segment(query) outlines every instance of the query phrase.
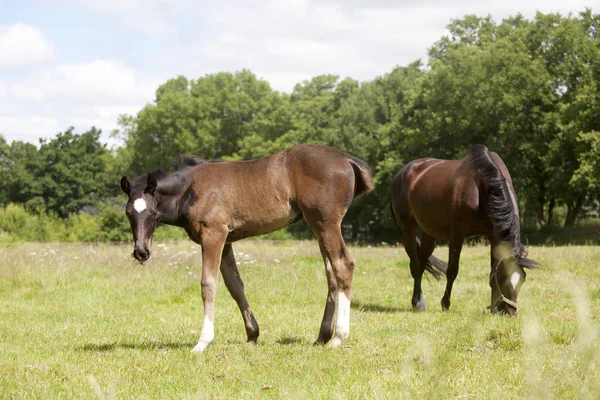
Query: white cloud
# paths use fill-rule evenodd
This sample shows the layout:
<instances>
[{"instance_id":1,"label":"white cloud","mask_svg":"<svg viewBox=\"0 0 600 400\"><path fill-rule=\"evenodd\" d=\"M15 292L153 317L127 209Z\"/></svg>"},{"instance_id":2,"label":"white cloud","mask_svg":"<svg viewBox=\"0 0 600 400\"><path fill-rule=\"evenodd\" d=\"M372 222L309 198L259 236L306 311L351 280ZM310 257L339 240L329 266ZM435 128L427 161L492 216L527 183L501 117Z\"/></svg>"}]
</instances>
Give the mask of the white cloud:
<instances>
[{"instance_id":1,"label":"white cloud","mask_svg":"<svg viewBox=\"0 0 600 400\"><path fill-rule=\"evenodd\" d=\"M122 28L136 31L138 33L151 36L162 35L173 31L177 23L168 17L191 1L189 0L79 0L72 0L73 2L94 12L100 15L108 16Z\"/></svg>"},{"instance_id":2,"label":"white cloud","mask_svg":"<svg viewBox=\"0 0 600 400\"><path fill-rule=\"evenodd\" d=\"M0 69L18 68L38 65L49 61L54 58L54 47L52 43L46 39L41 31L36 27L29 25L19 23L14 25L4 26L0 26Z\"/></svg>"},{"instance_id":3,"label":"white cloud","mask_svg":"<svg viewBox=\"0 0 600 400\"><path fill-rule=\"evenodd\" d=\"M21 82L9 83L0 81L0 91L6 92L3 99L11 98L20 106L9 108L0 103L0 132L8 140L24 140L37 143L37 138L42 137L52 138L59 132L73 126L77 132L83 132L94 126L103 130L103 141L113 144L108 137L109 132L117 128L117 119L120 114L135 114L148 102L153 100L157 82L142 82L132 68L117 61L99 59L94 61L73 63L63 63L28 78Z\"/></svg>"},{"instance_id":4,"label":"white cloud","mask_svg":"<svg viewBox=\"0 0 600 400\"><path fill-rule=\"evenodd\" d=\"M53 117L46 117L27 113L18 115L8 116L0 115L0 131L8 142L16 140L26 141L37 144L40 137L52 137L60 131L58 119Z\"/></svg>"},{"instance_id":5,"label":"white cloud","mask_svg":"<svg viewBox=\"0 0 600 400\"><path fill-rule=\"evenodd\" d=\"M14 83L16 84L11 85L11 92L17 99L22 100L30 100L39 101L44 99L45 95L41 89L36 86L32 85L27 85L19 83Z\"/></svg>"},{"instance_id":6,"label":"white cloud","mask_svg":"<svg viewBox=\"0 0 600 400\"><path fill-rule=\"evenodd\" d=\"M57 99L92 104L124 104L139 103L152 100L154 91L158 85L139 82L135 72L132 68L115 61L101 59L88 62L70 63L60 64L36 76L29 78L26 83L17 83L10 85L11 91L18 99L39 101L47 99Z\"/></svg>"},{"instance_id":7,"label":"white cloud","mask_svg":"<svg viewBox=\"0 0 600 400\"><path fill-rule=\"evenodd\" d=\"M90 62L70 63L65 63L42 75L39 84L46 93L48 97L73 99L82 102L97 104L109 104L113 103L124 104L134 102L151 101L155 85L142 84L138 81L135 71L131 68L118 62L109 60L95 60Z\"/></svg>"}]
</instances>

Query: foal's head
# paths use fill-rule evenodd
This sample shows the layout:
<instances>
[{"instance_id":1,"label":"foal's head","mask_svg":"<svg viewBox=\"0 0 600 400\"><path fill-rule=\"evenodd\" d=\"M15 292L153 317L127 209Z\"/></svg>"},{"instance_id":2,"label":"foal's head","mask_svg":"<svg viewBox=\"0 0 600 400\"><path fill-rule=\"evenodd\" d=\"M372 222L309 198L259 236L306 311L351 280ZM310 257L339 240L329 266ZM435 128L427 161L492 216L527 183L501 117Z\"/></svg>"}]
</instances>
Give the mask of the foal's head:
<instances>
[{"instance_id":1,"label":"foal's head","mask_svg":"<svg viewBox=\"0 0 600 400\"><path fill-rule=\"evenodd\" d=\"M126 214L129 220L134 239L134 246L133 257L141 263L145 262L150 257L152 236L156 226L157 216L157 201L155 197L157 186L157 180L153 174L148 174L147 180L138 183L139 178L130 183L124 175L121 180L121 188L128 196L128 201L126 207Z\"/></svg>"}]
</instances>

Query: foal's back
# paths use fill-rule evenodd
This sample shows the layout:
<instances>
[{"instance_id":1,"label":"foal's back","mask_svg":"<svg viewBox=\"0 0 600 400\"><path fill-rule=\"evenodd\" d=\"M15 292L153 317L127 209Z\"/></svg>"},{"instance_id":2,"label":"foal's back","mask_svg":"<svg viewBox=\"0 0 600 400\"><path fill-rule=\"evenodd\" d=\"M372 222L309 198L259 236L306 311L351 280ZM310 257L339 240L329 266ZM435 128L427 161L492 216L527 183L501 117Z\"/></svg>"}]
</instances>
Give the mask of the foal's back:
<instances>
[{"instance_id":1,"label":"foal's back","mask_svg":"<svg viewBox=\"0 0 600 400\"><path fill-rule=\"evenodd\" d=\"M229 240L234 241L245 237L258 235L280 229L301 218L307 213L315 213L314 218L320 218L323 214L336 213L341 218L350 204L356 191L354 174L349 155L336 149L317 145L299 145L260 159L244 161L205 163L194 167L190 186L197 198L190 213L195 219L205 221L218 219L228 226L230 231Z\"/></svg>"}]
</instances>

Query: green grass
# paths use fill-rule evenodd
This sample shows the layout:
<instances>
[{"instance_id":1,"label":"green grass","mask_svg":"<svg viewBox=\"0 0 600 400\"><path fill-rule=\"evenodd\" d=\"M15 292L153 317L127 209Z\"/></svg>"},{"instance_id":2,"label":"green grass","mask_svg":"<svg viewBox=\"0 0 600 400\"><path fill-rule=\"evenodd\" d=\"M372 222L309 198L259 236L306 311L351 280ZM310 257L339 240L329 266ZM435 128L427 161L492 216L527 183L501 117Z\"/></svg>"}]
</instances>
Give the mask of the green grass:
<instances>
[{"instance_id":1,"label":"green grass","mask_svg":"<svg viewBox=\"0 0 600 400\"><path fill-rule=\"evenodd\" d=\"M412 285L405 251L395 247L351 248L357 267L354 278L350 337L341 348L313 347L325 304L326 282L316 243L247 241L234 245L250 304L262 330L258 346L247 346L241 315L221 281L216 306L216 339L203 355L189 353L199 337L202 318L200 248L188 241L155 246L152 259L142 266L132 261L130 246L67 244L23 244L0 247L0 398L455 398L596 398L600 392L600 247L530 247L530 256L544 265L542 270L530 271L519 298L520 316L513 318L492 316L486 310L491 292L487 283L489 249L483 246L465 247L450 312L442 312L439 303L445 284L427 278L423 284L429 311L417 314L409 309ZM439 248L435 253L445 258L448 248Z\"/></svg>"}]
</instances>

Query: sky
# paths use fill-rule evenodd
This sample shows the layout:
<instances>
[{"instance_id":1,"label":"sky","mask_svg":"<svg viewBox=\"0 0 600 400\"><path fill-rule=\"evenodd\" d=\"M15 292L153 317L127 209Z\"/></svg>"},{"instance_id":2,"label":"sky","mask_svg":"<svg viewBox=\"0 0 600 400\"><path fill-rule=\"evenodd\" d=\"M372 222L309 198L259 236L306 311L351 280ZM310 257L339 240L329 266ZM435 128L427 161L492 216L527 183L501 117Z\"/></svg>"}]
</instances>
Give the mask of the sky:
<instances>
[{"instance_id":1,"label":"sky","mask_svg":"<svg viewBox=\"0 0 600 400\"><path fill-rule=\"evenodd\" d=\"M395 66L408 64L418 59L426 60L428 48L445 34L448 23L469 14L491 16L495 21L520 13L531 19L537 11L576 15L587 7L598 13L597 2L574 0L481 0L477 1L403 0L225 0L215 1L193 0L0 0L0 134L9 142L19 140L38 144L40 138L52 138L72 126L79 134L94 126L103 130L102 140L112 146L119 144L108 136L116 128L119 114L135 114L145 105L153 101L156 88L167 80L180 75L195 79L205 75L225 71L233 72L246 68L270 83L275 90L290 92L296 84L322 74L333 74L366 82L391 71Z\"/></svg>"}]
</instances>

